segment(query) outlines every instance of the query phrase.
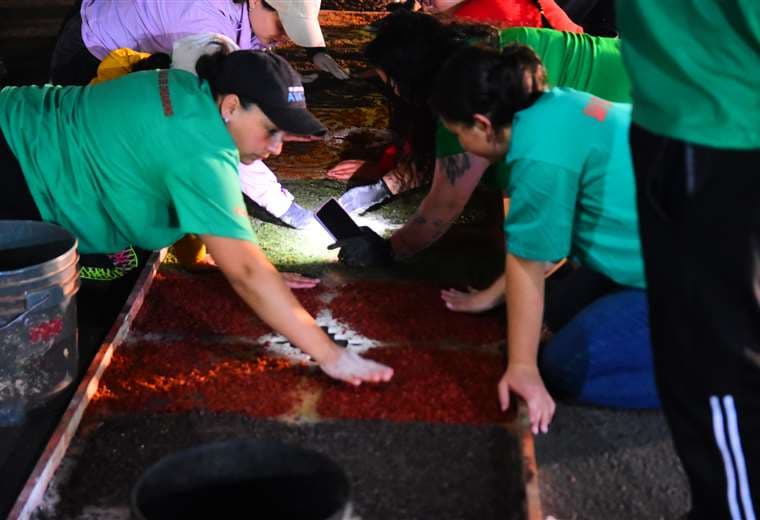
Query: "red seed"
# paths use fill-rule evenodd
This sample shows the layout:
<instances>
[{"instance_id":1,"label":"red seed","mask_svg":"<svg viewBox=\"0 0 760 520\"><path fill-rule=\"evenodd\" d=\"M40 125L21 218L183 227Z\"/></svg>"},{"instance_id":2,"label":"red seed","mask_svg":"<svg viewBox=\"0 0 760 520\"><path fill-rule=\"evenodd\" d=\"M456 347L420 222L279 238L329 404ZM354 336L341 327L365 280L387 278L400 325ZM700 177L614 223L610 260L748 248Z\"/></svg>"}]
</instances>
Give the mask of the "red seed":
<instances>
[{"instance_id":1,"label":"red seed","mask_svg":"<svg viewBox=\"0 0 760 520\"><path fill-rule=\"evenodd\" d=\"M262 322L234 291L222 274L185 275L181 273L159 273L156 277L143 307L135 320L134 326L137 331L168 333L192 336L217 335L227 335L257 337L271 332L270 328ZM312 315L325 305L317 298L323 289L319 288L294 292Z\"/></svg>"},{"instance_id":2,"label":"red seed","mask_svg":"<svg viewBox=\"0 0 760 520\"><path fill-rule=\"evenodd\" d=\"M297 405L300 398L297 393L304 373L302 368L285 359L266 356L263 352L256 353L251 346L207 345L186 342L161 344L143 343L125 346L116 352L97 392L93 399L94 413L133 412L141 411L164 412L177 412L198 409L213 411L246 413L253 416L270 417L287 413Z\"/></svg>"},{"instance_id":3,"label":"red seed","mask_svg":"<svg viewBox=\"0 0 760 520\"><path fill-rule=\"evenodd\" d=\"M334 317L363 335L375 340L405 343L461 343L477 345L499 341L504 338L505 330L504 313L499 310L479 315L452 312L446 308L440 296L440 287L419 282L383 281L356 282L341 289L340 294L328 305Z\"/></svg>"},{"instance_id":4,"label":"red seed","mask_svg":"<svg viewBox=\"0 0 760 520\"><path fill-rule=\"evenodd\" d=\"M499 356L480 352L474 352L404 347L374 349L367 353L368 357L393 367L396 374L389 384L366 384L356 387L326 381L318 406L318 412L322 417L337 418L380 419L395 421L418 421L456 423L492 423L504 421L506 417L499 410L496 389L496 385L503 371Z\"/></svg>"}]
</instances>

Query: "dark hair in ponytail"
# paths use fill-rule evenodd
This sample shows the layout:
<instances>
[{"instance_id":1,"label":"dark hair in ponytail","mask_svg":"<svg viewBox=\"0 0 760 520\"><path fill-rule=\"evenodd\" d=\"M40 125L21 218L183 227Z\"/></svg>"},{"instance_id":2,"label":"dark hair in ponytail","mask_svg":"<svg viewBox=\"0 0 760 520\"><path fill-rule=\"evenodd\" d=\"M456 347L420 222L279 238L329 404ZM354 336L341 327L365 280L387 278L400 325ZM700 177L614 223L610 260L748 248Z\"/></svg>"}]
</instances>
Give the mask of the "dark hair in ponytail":
<instances>
[{"instance_id":1,"label":"dark hair in ponytail","mask_svg":"<svg viewBox=\"0 0 760 520\"><path fill-rule=\"evenodd\" d=\"M165 69L169 69L171 65L171 56L165 53L157 52L138 61L131 66L130 72L135 72L148 70Z\"/></svg>"},{"instance_id":2,"label":"dark hair in ponytail","mask_svg":"<svg viewBox=\"0 0 760 520\"><path fill-rule=\"evenodd\" d=\"M222 87L219 83L218 79L224 69L228 54L222 49L217 52L201 56L196 63L196 73L201 81L207 81L210 87L212 95L215 99L219 96L229 94L233 94L237 95L244 109L248 109L253 103L253 101L241 94ZM239 52L250 52L248 51L236 51Z\"/></svg>"},{"instance_id":3,"label":"dark hair in ponytail","mask_svg":"<svg viewBox=\"0 0 760 520\"><path fill-rule=\"evenodd\" d=\"M377 23L375 37L365 48L365 56L371 65L383 71L392 83L392 87L383 89L390 101L391 128L401 139L411 144L411 154L400 153L399 164L403 166L414 166L416 182L425 182L432 174L435 158L435 138L436 118L429 105L434 79L441 66L457 49L467 45L471 38L492 39L498 34L491 26L445 23L435 17L402 9L398 9ZM398 94L393 94L393 86L398 90ZM401 179L403 183L413 179Z\"/></svg>"},{"instance_id":4,"label":"dark hair in ponytail","mask_svg":"<svg viewBox=\"0 0 760 520\"><path fill-rule=\"evenodd\" d=\"M370 64L384 71L397 87L401 98L414 105L426 105L429 99L435 75L446 60L457 49L467 43L468 36L455 25L447 25L432 16L419 13L414 13L401 9L384 18L378 23L375 37L365 48L365 56Z\"/></svg>"},{"instance_id":5,"label":"dark hair in ponytail","mask_svg":"<svg viewBox=\"0 0 760 520\"><path fill-rule=\"evenodd\" d=\"M432 100L432 105L444 120L464 124L470 127L473 123L475 114L487 115L496 129L511 125L515 113L531 106L542 94L546 87L546 75L545 70L539 58L531 48L520 44L509 44L500 53L494 50L480 47L468 47L457 52L441 69L436 79Z\"/></svg>"}]
</instances>

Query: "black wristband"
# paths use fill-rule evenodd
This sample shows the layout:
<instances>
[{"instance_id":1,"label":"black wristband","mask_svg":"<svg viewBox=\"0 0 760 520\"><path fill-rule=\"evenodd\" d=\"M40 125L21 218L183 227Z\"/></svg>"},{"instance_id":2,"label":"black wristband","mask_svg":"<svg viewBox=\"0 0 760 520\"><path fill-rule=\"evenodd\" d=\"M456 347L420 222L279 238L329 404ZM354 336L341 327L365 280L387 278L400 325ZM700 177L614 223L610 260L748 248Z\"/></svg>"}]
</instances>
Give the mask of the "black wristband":
<instances>
[{"instance_id":1,"label":"black wristband","mask_svg":"<svg viewBox=\"0 0 760 520\"><path fill-rule=\"evenodd\" d=\"M387 195L391 197L394 195L391 191L389 187L385 181L383 177L381 177L379 182L381 183L382 187L385 191Z\"/></svg>"}]
</instances>

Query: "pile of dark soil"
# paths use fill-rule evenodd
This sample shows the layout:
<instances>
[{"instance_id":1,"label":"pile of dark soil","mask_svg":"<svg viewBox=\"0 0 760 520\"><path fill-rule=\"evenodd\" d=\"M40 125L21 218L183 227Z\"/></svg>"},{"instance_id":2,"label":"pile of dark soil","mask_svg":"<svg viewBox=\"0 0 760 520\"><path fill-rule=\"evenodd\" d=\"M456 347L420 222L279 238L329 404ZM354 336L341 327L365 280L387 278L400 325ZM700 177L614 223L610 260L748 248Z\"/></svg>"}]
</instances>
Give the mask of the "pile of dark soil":
<instances>
[{"instance_id":1,"label":"pile of dark soil","mask_svg":"<svg viewBox=\"0 0 760 520\"><path fill-rule=\"evenodd\" d=\"M519 445L504 428L416 423L401 424L378 421L343 421L296 425L273 421L256 420L236 415L210 414L183 414L179 415L127 416L111 419L76 439L70 450L66 465L60 470L47 494L48 510L37 510L36 519L80 518L85 510L119 514L126 510L130 489L144 470L165 455L202 443L236 438L271 439L316 450L329 456L345 469L350 479L356 515L366 520L435 518L440 520L469 518L506 520L524 518L524 489ZM59 496L60 502L52 504L53 495Z\"/></svg>"}]
</instances>

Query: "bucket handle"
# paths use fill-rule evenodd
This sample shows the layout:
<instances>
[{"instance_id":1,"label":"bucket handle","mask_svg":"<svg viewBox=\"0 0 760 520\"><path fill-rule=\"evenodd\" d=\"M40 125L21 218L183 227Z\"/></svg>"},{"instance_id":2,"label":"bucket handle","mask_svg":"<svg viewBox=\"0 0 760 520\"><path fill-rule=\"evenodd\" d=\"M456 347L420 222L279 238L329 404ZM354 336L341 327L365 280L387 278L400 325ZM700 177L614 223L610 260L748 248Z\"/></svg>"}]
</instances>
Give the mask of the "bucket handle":
<instances>
[{"instance_id":1,"label":"bucket handle","mask_svg":"<svg viewBox=\"0 0 760 520\"><path fill-rule=\"evenodd\" d=\"M14 319L4 325L0 326L0 332L18 323L44 304L51 298L51 292L46 292L40 299L41 293L36 293L27 296L27 304L33 302L32 305Z\"/></svg>"}]
</instances>

